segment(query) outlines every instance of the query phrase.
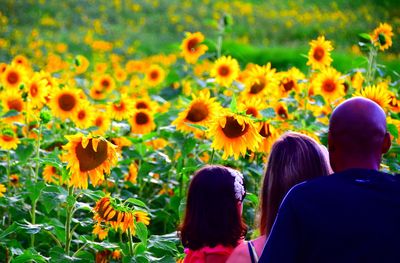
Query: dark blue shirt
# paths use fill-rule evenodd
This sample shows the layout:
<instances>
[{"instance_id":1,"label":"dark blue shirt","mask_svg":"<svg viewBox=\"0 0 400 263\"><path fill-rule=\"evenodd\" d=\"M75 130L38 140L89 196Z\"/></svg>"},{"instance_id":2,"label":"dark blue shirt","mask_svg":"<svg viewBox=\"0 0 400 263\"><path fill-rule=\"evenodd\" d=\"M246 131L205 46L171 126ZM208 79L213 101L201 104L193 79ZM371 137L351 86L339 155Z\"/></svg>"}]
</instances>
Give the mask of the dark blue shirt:
<instances>
[{"instance_id":1,"label":"dark blue shirt","mask_svg":"<svg viewBox=\"0 0 400 263\"><path fill-rule=\"evenodd\" d=\"M322 262L326 263L367 262L400 262L400 177L372 170L358 169L351 169L325 177L321 177L297 185L289 191L282 204L259 262L263 263L276 262L282 263L291 262Z\"/></svg>"}]
</instances>

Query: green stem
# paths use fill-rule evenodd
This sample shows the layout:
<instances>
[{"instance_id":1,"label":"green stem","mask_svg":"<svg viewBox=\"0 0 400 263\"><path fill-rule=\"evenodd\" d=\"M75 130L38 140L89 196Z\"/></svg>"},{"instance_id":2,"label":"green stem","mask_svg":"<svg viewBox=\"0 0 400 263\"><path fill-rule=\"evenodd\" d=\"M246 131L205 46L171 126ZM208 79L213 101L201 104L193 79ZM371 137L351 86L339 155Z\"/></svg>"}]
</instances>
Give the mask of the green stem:
<instances>
[{"instance_id":1,"label":"green stem","mask_svg":"<svg viewBox=\"0 0 400 263\"><path fill-rule=\"evenodd\" d=\"M9 149L7 152L7 179L10 180L11 170L11 154Z\"/></svg>"},{"instance_id":2,"label":"green stem","mask_svg":"<svg viewBox=\"0 0 400 263\"><path fill-rule=\"evenodd\" d=\"M70 251L71 235L71 226L72 212L74 205L71 206L67 205L67 210L65 228L65 252L68 256ZM73 188L74 187L70 186L68 188L68 197L73 196ZM68 198L67 199L68 201Z\"/></svg>"},{"instance_id":3,"label":"green stem","mask_svg":"<svg viewBox=\"0 0 400 263\"><path fill-rule=\"evenodd\" d=\"M368 67L366 77L367 85L371 85L374 79L374 77L376 69L376 62L377 50L375 47L371 47L370 50L368 60Z\"/></svg>"},{"instance_id":4,"label":"green stem","mask_svg":"<svg viewBox=\"0 0 400 263\"><path fill-rule=\"evenodd\" d=\"M80 251L88 245L87 243L83 244L72 256L74 258L79 251Z\"/></svg>"},{"instance_id":5,"label":"green stem","mask_svg":"<svg viewBox=\"0 0 400 263\"><path fill-rule=\"evenodd\" d=\"M61 243L58 239L52 232L48 231L46 231L49 235L57 244L57 246L61 247L62 249L62 245Z\"/></svg>"},{"instance_id":6,"label":"green stem","mask_svg":"<svg viewBox=\"0 0 400 263\"><path fill-rule=\"evenodd\" d=\"M213 164L214 154L215 156L215 149L213 148L209 162L209 164Z\"/></svg>"},{"instance_id":7,"label":"green stem","mask_svg":"<svg viewBox=\"0 0 400 263\"><path fill-rule=\"evenodd\" d=\"M129 227L128 229L128 233L127 231L128 239L129 253L132 258L133 255L133 242L131 233Z\"/></svg>"}]
</instances>

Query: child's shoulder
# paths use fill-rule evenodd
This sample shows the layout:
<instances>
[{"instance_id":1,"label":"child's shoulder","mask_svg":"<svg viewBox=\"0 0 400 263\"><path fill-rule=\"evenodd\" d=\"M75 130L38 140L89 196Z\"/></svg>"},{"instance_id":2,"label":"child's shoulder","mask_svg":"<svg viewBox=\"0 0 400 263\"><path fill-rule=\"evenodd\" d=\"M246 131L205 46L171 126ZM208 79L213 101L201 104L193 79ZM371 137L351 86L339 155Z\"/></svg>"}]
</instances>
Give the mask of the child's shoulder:
<instances>
[{"instance_id":1,"label":"child's shoulder","mask_svg":"<svg viewBox=\"0 0 400 263\"><path fill-rule=\"evenodd\" d=\"M220 257L224 257L225 259L226 260L235 248L229 246L218 245L214 247L205 246L197 250L185 249L185 253L187 254L185 258L185 263L198 262L208 262L208 258L215 256Z\"/></svg>"}]
</instances>

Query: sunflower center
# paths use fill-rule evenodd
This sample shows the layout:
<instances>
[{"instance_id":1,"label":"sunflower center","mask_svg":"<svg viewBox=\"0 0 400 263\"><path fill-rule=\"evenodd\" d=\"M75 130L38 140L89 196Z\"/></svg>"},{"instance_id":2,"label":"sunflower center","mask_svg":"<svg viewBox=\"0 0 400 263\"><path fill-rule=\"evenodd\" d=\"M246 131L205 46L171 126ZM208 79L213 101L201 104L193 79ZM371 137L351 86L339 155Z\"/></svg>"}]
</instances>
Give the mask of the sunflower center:
<instances>
[{"instance_id":1,"label":"sunflower center","mask_svg":"<svg viewBox=\"0 0 400 263\"><path fill-rule=\"evenodd\" d=\"M3 135L2 137L3 141L8 142L13 141L14 138L11 136L7 135Z\"/></svg>"},{"instance_id":2,"label":"sunflower center","mask_svg":"<svg viewBox=\"0 0 400 263\"><path fill-rule=\"evenodd\" d=\"M158 71L152 71L150 74L150 79L154 80L158 79L159 75Z\"/></svg>"},{"instance_id":3,"label":"sunflower center","mask_svg":"<svg viewBox=\"0 0 400 263\"><path fill-rule=\"evenodd\" d=\"M78 159L80 167L80 171L82 172L86 172L94 169L101 165L107 158L107 150L108 152L107 142L100 140L97 147L97 151L94 151L92 143L92 139L90 139L88 144L86 148L83 148L82 144L81 143L77 146L75 150L77 159Z\"/></svg>"},{"instance_id":4,"label":"sunflower center","mask_svg":"<svg viewBox=\"0 0 400 263\"><path fill-rule=\"evenodd\" d=\"M36 97L36 96L38 93L38 87L36 83L33 83L30 87L30 92L32 97Z\"/></svg>"},{"instance_id":5,"label":"sunflower center","mask_svg":"<svg viewBox=\"0 0 400 263\"><path fill-rule=\"evenodd\" d=\"M11 110L15 110L19 112L21 112L23 108L23 104L21 100L17 99L12 99L7 102L8 108Z\"/></svg>"},{"instance_id":6,"label":"sunflower center","mask_svg":"<svg viewBox=\"0 0 400 263\"><path fill-rule=\"evenodd\" d=\"M136 109L148 109L149 108L147 104L144 102L140 102L136 104Z\"/></svg>"},{"instance_id":7,"label":"sunflower center","mask_svg":"<svg viewBox=\"0 0 400 263\"><path fill-rule=\"evenodd\" d=\"M110 86L110 81L107 79L103 79L101 82L101 86L106 89Z\"/></svg>"},{"instance_id":8,"label":"sunflower center","mask_svg":"<svg viewBox=\"0 0 400 263\"><path fill-rule=\"evenodd\" d=\"M265 81L261 80L258 81L260 82L256 82L251 86L250 91L251 94L257 94L262 91L265 87Z\"/></svg>"},{"instance_id":9,"label":"sunflower center","mask_svg":"<svg viewBox=\"0 0 400 263\"><path fill-rule=\"evenodd\" d=\"M86 116L86 112L83 110L79 111L79 112L77 116L79 120L81 120L85 118Z\"/></svg>"},{"instance_id":10,"label":"sunflower center","mask_svg":"<svg viewBox=\"0 0 400 263\"><path fill-rule=\"evenodd\" d=\"M230 68L228 66L224 65L223 65L219 67L218 71L218 75L223 76L221 77L225 77L229 75L230 73Z\"/></svg>"},{"instance_id":11,"label":"sunflower center","mask_svg":"<svg viewBox=\"0 0 400 263\"><path fill-rule=\"evenodd\" d=\"M325 52L323 48L321 47L316 47L313 54L314 59L318 61L322 60L325 54Z\"/></svg>"},{"instance_id":12,"label":"sunflower center","mask_svg":"<svg viewBox=\"0 0 400 263\"><path fill-rule=\"evenodd\" d=\"M123 111L125 108L125 104L121 102L119 103L113 104L114 109L117 111Z\"/></svg>"},{"instance_id":13,"label":"sunflower center","mask_svg":"<svg viewBox=\"0 0 400 263\"><path fill-rule=\"evenodd\" d=\"M54 174L56 174L57 171L55 167L53 166L51 166L51 172Z\"/></svg>"},{"instance_id":14,"label":"sunflower center","mask_svg":"<svg viewBox=\"0 0 400 263\"><path fill-rule=\"evenodd\" d=\"M192 122L199 122L203 120L208 116L209 112L207 107L204 103L196 102L198 103L194 103L190 109L186 117L186 119Z\"/></svg>"},{"instance_id":15,"label":"sunflower center","mask_svg":"<svg viewBox=\"0 0 400 263\"><path fill-rule=\"evenodd\" d=\"M258 115L258 111L257 109L253 107L249 107L248 109L247 107L246 114L251 115L254 117L257 117Z\"/></svg>"},{"instance_id":16,"label":"sunflower center","mask_svg":"<svg viewBox=\"0 0 400 263\"><path fill-rule=\"evenodd\" d=\"M336 86L334 81L330 79L328 79L323 82L322 87L325 92L333 92L335 90Z\"/></svg>"},{"instance_id":17,"label":"sunflower center","mask_svg":"<svg viewBox=\"0 0 400 263\"><path fill-rule=\"evenodd\" d=\"M192 53L195 53L197 49L197 46L199 42L198 39L194 38L195 39L190 39L192 40L188 41L187 47L187 50Z\"/></svg>"},{"instance_id":18,"label":"sunflower center","mask_svg":"<svg viewBox=\"0 0 400 263\"><path fill-rule=\"evenodd\" d=\"M293 80L289 80L285 82L284 82L283 86L286 92L287 92L293 89L295 85Z\"/></svg>"},{"instance_id":19,"label":"sunflower center","mask_svg":"<svg viewBox=\"0 0 400 263\"><path fill-rule=\"evenodd\" d=\"M7 76L7 80L9 84L14 84L18 83L19 79L19 74L17 72L11 71Z\"/></svg>"},{"instance_id":20,"label":"sunflower center","mask_svg":"<svg viewBox=\"0 0 400 263\"><path fill-rule=\"evenodd\" d=\"M271 133L269 124L263 124L261 129L259 133L262 137L266 138L272 135L271 134Z\"/></svg>"},{"instance_id":21,"label":"sunflower center","mask_svg":"<svg viewBox=\"0 0 400 263\"><path fill-rule=\"evenodd\" d=\"M71 111L75 106L77 102L74 96L70 94L63 94L58 98L58 102L60 107L63 111Z\"/></svg>"},{"instance_id":22,"label":"sunflower center","mask_svg":"<svg viewBox=\"0 0 400 263\"><path fill-rule=\"evenodd\" d=\"M142 112L140 112L136 114L135 119L136 123L140 125L143 125L149 122L149 118L147 114Z\"/></svg>"},{"instance_id":23,"label":"sunflower center","mask_svg":"<svg viewBox=\"0 0 400 263\"><path fill-rule=\"evenodd\" d=\"M288 117L288 114L285 108L281 106L279 106L277 110L277 115L285 119L289 118Z\"/></svg>"},{"instance_id":24,"label":"sunflower center","mask_svg":"<svg viewBox=\"0 0 400 263\"><path fill-rule=\"evenodd\" d=\"M101 127L103 123L103 119L100 117L98 117L95 121L95 126L100 127Z\"/></svg>"},{"instance_id":25,"label":"sunflower center","mask_svg":"<svg viewBox=\"0 0 400 263\"><path fill-rule=\"evenodd\" d=\"M236 138L241 136L245 134L247 131L249 127L249 125L248 124L244 124L244 126L238 123L238 122L234 117L228 116L230 117L226 117L226 123L224 128L222 128L222 130L227 137L230 138Z\"/></svg>"}]
</instances>

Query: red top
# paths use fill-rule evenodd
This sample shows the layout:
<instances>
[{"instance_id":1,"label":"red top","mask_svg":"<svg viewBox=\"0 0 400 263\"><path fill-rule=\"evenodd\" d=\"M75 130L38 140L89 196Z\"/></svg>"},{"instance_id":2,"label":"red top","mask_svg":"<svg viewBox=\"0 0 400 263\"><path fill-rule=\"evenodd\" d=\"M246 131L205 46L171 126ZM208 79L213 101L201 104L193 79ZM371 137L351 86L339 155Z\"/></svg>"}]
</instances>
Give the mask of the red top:
<instances>
[{"instance_id":1,"label":"red top","mask_svg":"<svg viewBox=\"0 0 400 263\"><path fill-rule=\"evenodd\" d=\"M217 255L226 256L227 259L234 249L233 247L227 247L220 245L216 246L212 248L207 246L200 249L194 251L187 248L185 250L186 256L184 260L184 263L204 263L207 255Z\"/></svg>"}]
</instances>

